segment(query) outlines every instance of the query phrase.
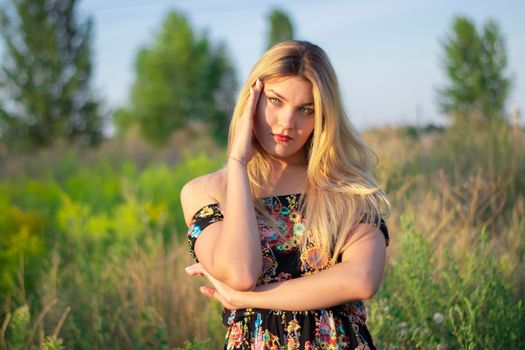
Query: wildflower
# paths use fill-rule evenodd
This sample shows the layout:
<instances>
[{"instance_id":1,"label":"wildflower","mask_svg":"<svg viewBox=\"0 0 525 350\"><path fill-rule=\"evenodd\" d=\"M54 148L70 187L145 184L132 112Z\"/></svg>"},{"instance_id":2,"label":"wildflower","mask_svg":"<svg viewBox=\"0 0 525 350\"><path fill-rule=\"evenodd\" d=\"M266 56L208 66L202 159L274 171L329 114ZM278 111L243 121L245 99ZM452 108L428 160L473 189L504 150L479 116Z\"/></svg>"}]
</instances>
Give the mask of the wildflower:
<instances>
[{"instance_id":1,"label":"wildflower","mask_svg":"<svg viewBox=\"0 0 525 350\"><path fill-rule=\"evenodd\" d=\"M433 319L434 323L439 324L441 324L444 320L444 315L440 313L436 312L435 314L434 312Z\"/></svg>"}]
</instances>

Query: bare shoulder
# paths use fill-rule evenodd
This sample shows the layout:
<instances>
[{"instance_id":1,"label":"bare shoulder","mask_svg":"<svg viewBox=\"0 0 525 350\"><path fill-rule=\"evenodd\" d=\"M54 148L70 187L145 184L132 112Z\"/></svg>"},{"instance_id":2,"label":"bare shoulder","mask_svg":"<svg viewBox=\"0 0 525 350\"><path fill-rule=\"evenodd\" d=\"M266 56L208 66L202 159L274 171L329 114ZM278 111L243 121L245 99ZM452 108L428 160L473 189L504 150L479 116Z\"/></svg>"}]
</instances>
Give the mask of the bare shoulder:
<instances>
[{"instance_id":1,"label":"bare shoulder","mask_svg":"<svg viewBox=\"0 0 525 350\"><path fill-rule=\"evenodd\" d=\"M354 245L358 242L363 242L366 240L375 240L384 241L383 234L377 226L370 224L360 223L356 225L350 230L346 236L345 241L341 250L344 252L349 248Z\"/></svg>"},{"instance_id":2,"label":"bare shoulder","mask_svg":"<svg viewBox=\"0 0 525 350\"><path fill-rule=\"evenodd\" d=\"M221 202L222 193L226 183L226 174L225 169L220 169L214 172L200 176L191 180L183 186L180 195L180 199L186 223L189 224L194 214L203 207L209 204Z\"/></svg>"}]
</instances>

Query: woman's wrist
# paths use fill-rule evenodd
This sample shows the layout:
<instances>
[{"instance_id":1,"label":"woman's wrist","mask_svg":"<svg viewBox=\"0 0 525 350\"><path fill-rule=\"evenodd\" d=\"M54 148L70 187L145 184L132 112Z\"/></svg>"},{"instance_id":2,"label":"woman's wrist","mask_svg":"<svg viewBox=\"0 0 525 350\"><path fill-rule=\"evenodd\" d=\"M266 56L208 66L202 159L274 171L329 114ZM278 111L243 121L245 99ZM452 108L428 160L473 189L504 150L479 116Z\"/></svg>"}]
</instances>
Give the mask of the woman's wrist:
<instances>
[{"instance_id":1,"label":"woman's wrist","mask_svg":"<svg viewBox=\"0 0 525 350\"><path fill-rule=\"evenodd\" d=\"M229 301L231 305L235 307L235 309L242 309L250 307L248 304L247 300L248 294L251 292L247 291L243 291L233 290Z\"/></svg>"},{"instance_id":2,"label":"woman's wrist","mask_svg":"<svg viewBox=\"0 0 525 350\"><path fill-rule=\"evenodd\" d=\"M233 161L244 166L245 167L247 167L247 161L242 160L242 158L234 156L228 156L229 161L230 160L234 160Z\"/></svg>"},{"instance_id":3,"label":"woman's wrist","mask_svg":"<svg viewBox=\"0 0 525 350\"><path fill-rule=\"evenodd\" d=\"M231 302L235 307L236 309L255 308L259 307L257 302L258 292L264 291L271 288L271 286L267 284L268 285L258 285L252 290L243 291L235 290L231 295Z\"/></svg>"}]
</instances>

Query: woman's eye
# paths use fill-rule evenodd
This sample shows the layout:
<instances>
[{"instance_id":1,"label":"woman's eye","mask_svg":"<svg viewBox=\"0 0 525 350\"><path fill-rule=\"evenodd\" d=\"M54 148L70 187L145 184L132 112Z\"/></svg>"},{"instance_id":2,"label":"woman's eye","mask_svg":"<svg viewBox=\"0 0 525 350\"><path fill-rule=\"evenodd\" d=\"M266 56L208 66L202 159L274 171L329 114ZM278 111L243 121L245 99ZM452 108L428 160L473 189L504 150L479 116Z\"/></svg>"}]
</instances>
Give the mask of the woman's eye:
<instances>
[{"instance_id":1,"label":"woman's eye","mask_svg":"<svg viewBox=\"0 0 525 350\"><path fill-rule=\"evenodd\" d=\"M303 107L301 110L303 114L305 114L309 115L314 113L314 110L312 108L308 107Z\"/></svg>"},{"instance_id":2,"label":"woman's eye","mask_svg":"<svg viewBox=\"0 0 525 350\"><path fill-rule=\"evenodd\" d=\"M279 105L280 104L280 100L276 98L270 97L268 98L271 103L275 105Z\"/></svg>"}]
</instances>

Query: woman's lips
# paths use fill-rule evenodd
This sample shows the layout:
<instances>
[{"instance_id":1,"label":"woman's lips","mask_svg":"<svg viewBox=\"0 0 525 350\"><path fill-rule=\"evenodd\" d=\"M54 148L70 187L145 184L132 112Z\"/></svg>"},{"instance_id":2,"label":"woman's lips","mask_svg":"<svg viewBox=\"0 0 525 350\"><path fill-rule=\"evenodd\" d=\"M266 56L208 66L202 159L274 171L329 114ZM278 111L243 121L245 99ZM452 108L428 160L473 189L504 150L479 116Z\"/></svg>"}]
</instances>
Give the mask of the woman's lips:
<instances>
[{"instance_id":1,"label":"woman's lips","mask_svg":"<svg viewBox=\"0 0 525 350\"><path fill-rule=\"evenodd\" d=\"M292 138L286 135L280 134L272 134L274 138L277 142L287 142L291 140L292 140Z\"/></svg>"}]
</instances>

